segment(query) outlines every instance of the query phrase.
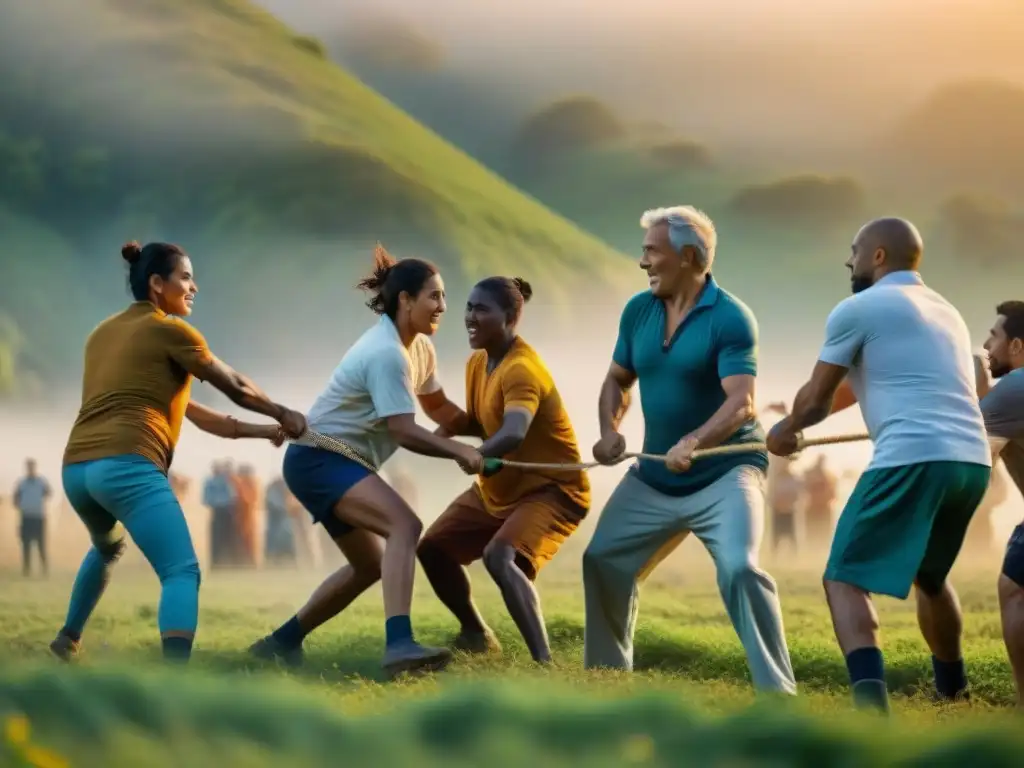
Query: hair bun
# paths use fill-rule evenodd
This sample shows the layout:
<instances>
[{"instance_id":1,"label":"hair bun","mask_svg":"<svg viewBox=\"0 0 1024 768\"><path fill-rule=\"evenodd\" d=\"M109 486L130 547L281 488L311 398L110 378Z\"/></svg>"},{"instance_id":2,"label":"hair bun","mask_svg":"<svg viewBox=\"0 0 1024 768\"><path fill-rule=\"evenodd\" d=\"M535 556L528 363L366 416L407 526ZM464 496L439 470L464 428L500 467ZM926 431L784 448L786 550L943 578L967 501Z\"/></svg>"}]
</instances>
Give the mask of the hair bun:
<instances>
[{"instance_id":1,"label":"hair bun","mask_svg":"<svg viewBox=\"0 0 1024 768\"><path fill-rule=\"evenodd\" d=\"M142 252L142 246L136 241L131 241L123 246L121 250L122 257L130 264L134 264L140 259Z\"/></svg>"},{"instance_id":2,"label":"hair bun","mask_svg":"<svg viewBox=\"0 0 1024 768\"><path fill-rule=\"evenodd\" d=\"M533 289L529 282L519 277L513 278L513 282L523 298L524 302L528 302L531 298L533 294Z\"/></svg>"}]
</instances>

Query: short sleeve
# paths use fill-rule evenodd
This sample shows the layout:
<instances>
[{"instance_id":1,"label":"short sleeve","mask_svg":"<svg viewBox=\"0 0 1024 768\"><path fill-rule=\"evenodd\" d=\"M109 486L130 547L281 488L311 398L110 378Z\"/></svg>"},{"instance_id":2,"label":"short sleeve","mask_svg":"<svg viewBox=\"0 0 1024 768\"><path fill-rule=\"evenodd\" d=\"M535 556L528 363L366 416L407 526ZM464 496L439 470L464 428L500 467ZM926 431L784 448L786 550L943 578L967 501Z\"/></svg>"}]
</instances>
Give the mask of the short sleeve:
<instances>
[{"instance_id":1,"label":"short sleeve","mask_svg":"<svg viewBox=\"0 0 1024 768\"><path fill-rule=\"evenodd\" d=\"M1015 373L1008 375L998 382L981 401L980 405L984 418L988 435L1009 440L1024 440L1024 373Z\"/></svg>"},{"instance_id":2,"label":"short sleeve","mask_svg":"<svg viewBox=\"0 0 1024 768\"><path fill-rule=\"evenodd\" d=\"M744 307L738 307L736 312L731 314L723 323L719 330L717 350L717 367L719 378L724 379L732 376L745 375L756 376L758 359L758 327L754 314Z\"/></svg>"},{"instance_id":3,"label":"short sleeve","mask_svg":"<svg viewBox=\"0 0 1024 768\"><path fill-rule=\"evenodd\" d=\"M203 335L196 329L188 323L177 320L171 320L162 324L162 333L168 356L186 371L200 380L204 380L205 369L213 360L213 356L208 344Z\"/></svg>"},{"instance_id":4,"label":"short sleeve","mask_svg":"<svg viewBox=\"0 0 1024 768\"><path fill-rule=\"evenodd\" d=\"M398 348L386 348L368 359L366 373L366 385L377 415L382 418L398 415L415 414L416 408L409 360Z\"/></svg>"},{"instance_id":5,"label":"short sleeve","mask_svg":"<svg viewBox=\"0 0 1024 768\"><path fill-rule=\"evenodd\" d=\"M439 391L442 387L437 371L437 360L435 347L431 341L426 337L422 337L422 370L421 372L422 382L417 391L417 395L429 395Z\"/></svg>"},{"instance_id":6,"label":"short sleeve","mask_svg":"<svg viewBox=\"0 0 1024 768\"><path fill-rule=\"evenodd\" d=\"M535 415L539 407L542 395L540 378L530 364L519 362L507 369L504 373L502 379L502 391L504 403L504 409L517 408L528 411L531 415Z\"/></svg>"},{"instance_id":7,"label":"short sleeve","mask_svg":"<svg viewBox=\"0 0 1024 768\"><path fill-rule=\"evenodd\" d=\"M641 294L632 298L625 306L620 317L618 335L612 358L615 364L628 371L635 372L633 354L633 344L640 304L645 295Z\"/></svg>"},{"instance_id":8,"label":"short sleeve","mask_svg":"<svg viewBox=\"0 0 1024 768\"><path fill-rule=\"evenodd\" d=\"M481 358L487 353L476 352L469 357L466 364L465 375L465 388L466 412L470 420L475 422L479 420L475 407L477 387L481 385L481 379L480 366L484 365Z\"/></svg>"},{"instance_id":9,"label":"short sleeve","mask_svg":"<svg viewBox=\"0 0 1024 768\"><path fill-rule=\"evenodd\" d=\"M865 330L855 303L851 297L838 304L828 317L826 324L825 341L819 356L820 361L829 364L849 368L853 365L863 346L865 339Z\"/></svg>"}]
</instances>

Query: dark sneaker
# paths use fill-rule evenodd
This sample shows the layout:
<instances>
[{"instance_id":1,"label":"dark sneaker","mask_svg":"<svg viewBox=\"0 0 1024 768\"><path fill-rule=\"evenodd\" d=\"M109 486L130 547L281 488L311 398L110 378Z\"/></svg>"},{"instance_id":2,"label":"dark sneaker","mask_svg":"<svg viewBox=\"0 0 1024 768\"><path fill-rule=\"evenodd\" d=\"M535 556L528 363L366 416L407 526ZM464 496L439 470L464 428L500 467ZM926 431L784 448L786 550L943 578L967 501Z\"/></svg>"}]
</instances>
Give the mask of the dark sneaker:
<instances>
[{"instance_id":1,"label":"dark sneaker","mask_svg":"<svg viewBox=\"0 0 1024 768\"><path fill-rule=\"evenodd\" d=\"M69 663L79 654L81 647L81 643L72 639L65 634L61 633L50 643L49 648L53 655L62 661Z\"/></svg>"},{"instance_id":2,"label":"dark sneaker","mask_svg":"<svg viewBox=\"0 0 1024 768\"><path fill-rule=\"evenodd\" d=\"M461 631L454 639L452 645L455 650L470 654L501 654L502 646L493 632L488 629L482 632L471 632Z\"/></svg>"},{"instance_id":3,"label":"dark sneaker","mask_svg":"<svg viewBox=\"0 0 1024 768\"><path fill-rule=\"evenodd\" d=\"M954 696L948 696L940 693L936 690L931 691L931 702L940 704L945 703L967 703L971 701L971 697L969 687L958 691Z\"/></svg>"},{"instance_id":4,"label":"dark sneaker","mask_svg":"<svg viewBox=\"0 0 1024 768\"><path fill-rule=\"evenodd\" d=\"M386 648L382 666L391 679L405 672L419 672L438 671L445 668L452 659L452 654L450 650L443 648L425 647L414 641L410 641Z\"/></svg>"},{"instance_id":5,"label":"dark sneaker","mask_svg":"<svg viewBox=\"0 0 1024 768\"><path fill-rule=\"evenodd\" d=\"M264 660L282 662L286 667L296 668L301 667L304 661L304 654L302 646L291 648L285 647L271 634L250 645L249 653L255 657Z\"/></svg>"}]
</instances>

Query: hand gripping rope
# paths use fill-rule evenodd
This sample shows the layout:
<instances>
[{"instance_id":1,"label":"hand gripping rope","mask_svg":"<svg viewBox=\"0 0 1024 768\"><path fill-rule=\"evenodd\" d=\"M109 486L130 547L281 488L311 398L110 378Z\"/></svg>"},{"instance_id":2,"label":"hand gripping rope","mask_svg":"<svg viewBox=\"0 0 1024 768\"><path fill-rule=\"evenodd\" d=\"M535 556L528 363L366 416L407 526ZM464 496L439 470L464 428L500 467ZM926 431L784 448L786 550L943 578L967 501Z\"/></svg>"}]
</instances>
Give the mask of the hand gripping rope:
<instances>
[{"instance_id":1,"label":"hand gripping rope","mask_svg":"<svg viewBox=\"0 0 1024 768\"><path fill-rule=\"evenodd\" d=\"M633 459L640 459L663 462L667 461L667 455L626 452L611 464L603 464L598 461L572 464L566 463L541 463L517 461L495 458L485 458L482 475L486 477L494 474L503 467L538 470L572 471L587 470L601 466L611 466ZM308 429L302 436L301 440L310 442L316 447L339 454L355 462L372 472L378 472L375 467L348 445L338 440L318 433ZM710 457L766 450L766 444L762 442L751 442L725 445L694 451L690 458L694 461ZM797 452L809 447L821 446L864 441L870 439L867 433L855 433L805 439L801 437L798 441Z\"/></svg>"}]
</instances>

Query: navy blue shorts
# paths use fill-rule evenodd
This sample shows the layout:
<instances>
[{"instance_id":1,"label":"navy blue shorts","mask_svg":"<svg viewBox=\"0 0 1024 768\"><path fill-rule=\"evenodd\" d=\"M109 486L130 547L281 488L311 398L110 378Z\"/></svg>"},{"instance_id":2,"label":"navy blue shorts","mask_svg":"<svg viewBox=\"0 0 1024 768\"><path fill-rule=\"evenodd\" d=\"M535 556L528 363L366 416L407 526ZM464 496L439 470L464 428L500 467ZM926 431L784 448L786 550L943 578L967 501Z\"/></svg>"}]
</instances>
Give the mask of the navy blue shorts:
<instances>
[{"instance_id":1,"label":"navy blue shorts","mask_svg":"<svg viewBox=\"0 0 1024 768\"><path fill-rule=\"evenodd\" d=\"M1002 574L1024 589L1024 523L1016 526L1009 540L1005 554L1002 569Z\"/></svg>"},{"instance_id":2,"label":"navy blue shorts","mask_svg":"<svg viewBox=\"0 0 1024 768\"><path fill-rule=\"evenodd\" d=\"M312 447L290 444L286 451L283 463L283 477L290 491L312 516L315 522L321 524L332 538L338 538L351 532L355 527L338 519L333 511L335 506L353 486L372 473L361 465L339 454Z\"/></svg>"}]
</instances>

